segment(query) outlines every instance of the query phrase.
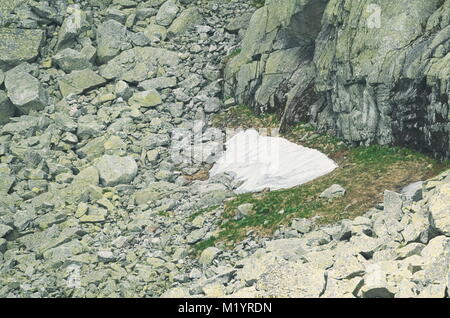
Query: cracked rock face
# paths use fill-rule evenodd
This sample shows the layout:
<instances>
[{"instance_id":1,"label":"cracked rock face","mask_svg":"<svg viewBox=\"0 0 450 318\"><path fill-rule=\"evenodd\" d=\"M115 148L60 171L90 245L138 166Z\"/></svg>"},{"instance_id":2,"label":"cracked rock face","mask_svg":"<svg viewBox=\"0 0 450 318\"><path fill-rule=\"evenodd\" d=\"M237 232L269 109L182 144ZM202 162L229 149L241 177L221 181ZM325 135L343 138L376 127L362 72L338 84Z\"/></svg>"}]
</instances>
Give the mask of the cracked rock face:
<instances>
[{"instance_id":1,"label":"cracked rock face","mask_svg":"<svg viewBox=\"0 0 450 318\"><path fill-rule=\"evenodd\" d=\"M283 115L282 129L289 123L300 121L312 121L323 131L331 132L357 145L375 143L405 146L444 158L450 157L449 128L449 58L449 23L450 2L438 0L424 2L419 0L394 2L386 0L374 4L370 1L349 2L344 0L310 1L284 0L281 5L276 1L266 1L266 5L254 13L238 54L228 62L225 72L225 91L242 103L250 105L259 111L274 110Z\"/></svg>"}]
</instances>

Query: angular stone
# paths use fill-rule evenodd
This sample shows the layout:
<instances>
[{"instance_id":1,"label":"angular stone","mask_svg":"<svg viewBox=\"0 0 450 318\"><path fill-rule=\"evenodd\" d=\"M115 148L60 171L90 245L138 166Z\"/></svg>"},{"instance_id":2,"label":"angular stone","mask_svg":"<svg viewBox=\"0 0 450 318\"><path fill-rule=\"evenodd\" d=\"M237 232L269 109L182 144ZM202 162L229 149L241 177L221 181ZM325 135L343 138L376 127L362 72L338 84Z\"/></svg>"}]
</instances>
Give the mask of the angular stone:
<instances>
[{"instance_id":1,"label":"angular stone","mask_svg":"<svg viewBox=\"0 0 450 318\"><path fill-rule=\"evenodd\" d=\"M137 173L138 168L136 162L133 158L129 157L122 157L107 155L103 155L95 165L98 170L101 184L108 187L112 187L121 184L125 184L129 183L133 180Z\"/></svg>"},{"instance_id":2,"label":"angular stone","mask_svg":"<svg viewBox=\"0 0 450 318\"><path fill-rule=\"evenodd\" d=\"M254 209L254 205L250 203L247 203L240 205L237 207L238 215L241 217L245 217L255 213Z\"/></svg>"},{"instance_id":3,"label":"angular stone","mask_svg":"<svg viewBox=\"0 0 450 318\"><path fill-rule=\"evenodd\" d=\"M401 260L415 255L420 255L425 246L424 244L418 243L411 243L404 247L396 250L397 255L397 259Z\"/></svg>"},{"instance_id":4,"label":"angular stone","mask_svg":"<svg viewBox=\"0 0 450 318\"><path fill-rule=\"evenodd\" d=\"M0 90L0 125L6 124L12 116L16 113L16 109L12 103L10 101L7 95L4 91Z\"/></svg>"},{"instance_id":5,"label":"angular stone","mask_svg":"<svg viewBox=\"0 0 450 318\"><path fill-rule=\"evenodd\" d=\"M342 186L335 184L333 185L320 194L320 198L325 198L330 199L344 196L346 191Z\"/></svg>"},{"instance_id":6,"label":"angular stone","mask_svg":"<svg viewBox=\"0 0 450 318\"><path fill-rule=\"evenodd\" d=\"M98 259L102 262L107 263L113 261L114 261L115 258L113 253L111 251L103 250L105 251L100 251L97 253Z\"/></svg>"},{"instance_id":7,"label":"angular stone","mask_svg":"<svg viewBox=\"0 0 450 318\"><path fill-rule=\"evenodd\" d=\"M200 264L204 265L205 266L209 266L212 262L221 252L221 250L215 247L207 247L201 254L199 260Z\"/></svg>"},{"instance_id":8,"label":"angular stone","mask_svg":"<svg viewBox=\"0 0 450 318\"><path fill-rule=\"evenodd\" d=\"M138 87L145 90L155 89L160 90L158 89L172 88L176 87L177 83L177 79L173 76L174 77L160 77L152 79L147 80L140 83L139 83Z\"/></svg>"},{"instance_id":9,"label":"angular stone","mask_svg":"<svg viewBox=\"0 0 450 318\"><path fill-rule=\"evenodd\" d=\"M3 195L8 193L13 185L15 180L15 177L13 176L8 174L0 173L0 195Z\"/></svg>"},{"instance_id":10,"label":"angular stone","mask_svg":"<svg viewBox=\"0 0 450 318\"><path fill-rule=\"evenodd\" d=\"M327 281L326 289L324 293L321 297L326 298L354 298L357 294L363 283L363 279L360 277L356 277L351 279L338 280L333 278L328 278Z\"/></svg>"},{"instance_id":11,"label":"angular stone","mask_svg":"<svg viewBox=\"0 0 450 318\"><path fill-rule=\"evenodd\" d=\"M384 211L389 215L391 215L399 220L401 218L402 212L403 202L403 198L401 194L394 192L386 190L384 193Z\"/></svg>"},{"instance_id":12,"label":"angular stone","mask_svg":"<svg viewBox=\"0 0 450 318\"><path fill-rule=\"evenodd\" d=\"M221 106L221 103L219 99L217 98L210 98L204 102L204 111L207 113L214 113L219 111Z\"/></svg>"},{"instance_id":13,"label":"angular stone","mask_svg":"<svg viewBox=\"0 0 450 318\"><path fill-rule=\"evenodd\" d=\"M269 267L274 265L277 263L277 259L273 253L266 253L263 251L257 252L249 258L243 259L240 265L243 265L242 269L237 272L237 278L247 285L247 286L251 286L255 284L263 274L267 271Z\"/></svg>"},{"instance_id":14,"label":"angular stone","mask_svg":"<svg viewBox=\"0 0 450 318\"><path fill-rule=\"evenodd\" d=\"M8 95L10 100L22 113L27 114L33 110L38 111L43 109L48 104L48 94L38 79L27 73L13 70L6 72L5 85L8 91Z\"/></svg>"},{"instance_id":15,"label":"angular stone","mask_svg":"<svg viewBox=\"0 0 450 318\"><path fill-rule=\"evenodd\" d=\"M87 16L85 12L76 7L70 7L66 10L70 15L65 19L59 31L58 36L58 40L57 45L58 49L63 49L72 46L74 41L78 36L82 32L89 28L89 24L87 20Z\"/></svg>"},{"instance_id":16,"label":"angular stone","mask_svg":"<svg viewBox=\"0 0 450 318\"><path fill-rule=\"evenodd\" d=\"M152 202L159 200L175 190L178 187L174 184L162 181L153 183L146 188L141 190L137 191L135 195L135 203L138 205L146 204Z\"/></svg>"},{"instance_id":17,"label":"angular stone","mask_svg":"<svg viewBox=\"0 0 450 318\"><path fill-rule=\"evenodd\" d=\"M430 198L429 205L429 212L431 213L431 217L433 221L433 227L439 232L445 235L450 237L450 183L445 183L434 191L437 192Z\"/></svg>"},{"instance_id":18,"label":"angular stone","mask_svg":"<svg viewBox=\"0 0 450 318\"><path fill-rule=\"evenodd\" d=\"M163 103L160 95L155 89L151 89L146 91L141 92L137 92L130 98L128 102L130 106L141 107L155 107Z\"/></svg>"},{"instance_id":19,"label":"angular stone","mask_svg":"<svg viewBox=\"0 0 450 318\"><path fill-rule=\"evenodd\" d=\"M306 234L304 233L309 233L312 229L313 225L312 221L311 221L307 219L296 219L292 221L291 227L301 233Z\"/></svg>"},{"instance_id":20,"label":"angular stone","mask_svg":"<svg viewBox=\"0 0 450 318\"><path fill-rule=\"evenodd\" d=\"M364 277L364 285L362 288L362 294L364 298L393 298L397 290L388 281L388 274L396 271L395 265L391 263L387 262L381 262L374 264L368 265L366 268L367 273Z\"/></svg>"},{"instance_id":21,"label":"angular stone","mask_svg":"<svg viewBox=\"0 0 450 318\"><path fill-rule=\"evenodd\" d=\"M410 222L401 233L403 238L406 243L416 242L420 242L426 244L427 244L431 236L432 229L428 215L421 212L417 212L411 215L411 220Z\"/></svg>"},{"instance_id":22,"label":"angular stone","mask_svg":"<svg viewBox=\"0 0 450 318\"><path fill-rule=\"evenodd\" d=\"M59 52L52 58L55 63L63 70L67 72L78 70L82 70L91 67L91 65L87 57L81 53L72 49L68 48Z\"/></svg>"},{"instance_id":23,"label":"angular stone","mask_svg":"<svg viewBox=\"0 0 450 318\"><path fill-rule=\"evenodd\" d=\"M329 271L329 277L336 279L351 279L355 277L363 276L365 273L365 265L360 258L352 255L347 255L337 254L335 260L333 267Z\"/></svg>"},{"instance_id":24,"label":"angular stone","mask_svg":"<svg viewBox=\"0 0 450 318\"><path fill-rule=\"evenodd\" d=\"M13 230L11 227L3 224L0 224L0 238L3 238L4 237Z\"/></svg>"},{"instance_id":25,"label":"angular stone","mask_svg":"<svg viewBox=\"0 0 450 318\"><path fill-rule=\"evenodd\" d=\"M418 201L422 199L422 191L423 181L419 181L411 184L405 187L401 190L401 192L405 197L409 198L414 201Z\"/></svg>"},{"instance_id":26,"label":"angular stone","mask_svg":"<svg viewBox=\"0 0 450 318\"><path fill-rule=\"evenodd\" d=\"M97 31L97 57L100 64L103 64L107 62L124 50L130 49L131 45L128 41L126 27L120 23L114 20L109 20L99 25Z\"/></svg>"},{"instance_id":27,"label":"angular stone","mask_svg":"<svg viewBox=\"0 0 450 318\"><path fill-rule=\"evenodd\" d=\"M175 18L176 17L178 12L179 12L179 8L174 0L168 0L161 6L156 16L156 23L163 26L169 26Z\"/></svg>"},{"instance_id":28,"label":"angular stone","mask_svg":"<svg viewBox=\"0 0 450 318\"><path fill-rule=\"evenodd\" d=\"M202 229L195 230L189 233L186 237L186 242L191 245L196 243L200 241L204 238L207 233L207 229L206 228L202 228Z\"/></svg>"},{"instance_id":29,"label":"angular stone","mask_svg":"<svg viewBox=\"0 0 450 318\"><path fill-rule=\"evenodd\" d=\"M100 74L107 79L112 79L116 78L124 80L128 82L136 83L141 82L149 78L149 74L156 74L158 66L163 67L175 67L179 62L179 58L177 53L160 48L146 47L135 47L134 49L128 50L121 53L106 64L100 67Z\"/></svg>"},{"instance_id":30,"label":"angular stone","mask_svg":"<svg viewBox=\"0 0 450 318\"><path fill-rule=\"evenodd\" d=\"M269 268L268 271L261 276L256 285L256 289L261 292L264 292L265 297L280 297L311 298L318 298L324 291L326 286L325 271L322 269L318 269L308 263L304 264L297 262L279 262L274 266Z\"/></svg>"},{"instance_id":31,"label":"angular stone","mask_svg":"<svg viewBox=\"0 0 450 318\"><path fill-rule=\"evenodd\" d=\"M184 33L189 29L196 25L199 25L203 23L203 18L197 7L192 7L185 10L175 19L171 25L168 30L168 36L172 36Z\"/></svg>"},{"instance_id":32,"label":"angular stone","mask_svg":"<svg viewBox=\"0 0 450 318\"><path fill-rule=\"evenodd\" d=\"M5 28L0 28L0 69L6 71L23 62L29 62L33 61L37 58L44 39L44 31L40 30L6 28Z\"/></svg>"},{"instance_id":33,"label":"angular stone","mask_svg":"<svg viewBox=\"0 0 450 318\"><path fill-rule=\"evenodd\" d=\"M85 70L74 71L71 73L66 75L59 80L59 85L61 93L64 97L68 96L70 94L81 94L89 90L103 85L106 83L105 79L93 71L89 69L83 69Z\"/></svg>"}]
</instances>

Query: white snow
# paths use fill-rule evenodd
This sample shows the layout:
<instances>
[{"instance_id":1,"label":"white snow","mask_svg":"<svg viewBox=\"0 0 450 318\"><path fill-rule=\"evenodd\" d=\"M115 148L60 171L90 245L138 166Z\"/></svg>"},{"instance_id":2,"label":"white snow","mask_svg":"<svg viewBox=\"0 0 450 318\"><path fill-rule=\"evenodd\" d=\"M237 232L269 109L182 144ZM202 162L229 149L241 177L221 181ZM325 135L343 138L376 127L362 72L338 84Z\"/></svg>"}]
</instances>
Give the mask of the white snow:
<instances>
[{"instance_id":1,"label":"white snow","mask_svg":"<svg viewBox=\"0 0 450 318\"><path fill-rule=\"evenodd\" d=\"M250 129L237 134L226 143L226 149L222 155L210 171L210 177L225 173L235 174L236 178L243 183L234 191L237 193L258 192L264 189L276 190L294 187L308 182L331 172L338 167L336 163L321 152L295 144L281 137L274 137L262 136L255 129Z\"/></svg>"}]
</instances>

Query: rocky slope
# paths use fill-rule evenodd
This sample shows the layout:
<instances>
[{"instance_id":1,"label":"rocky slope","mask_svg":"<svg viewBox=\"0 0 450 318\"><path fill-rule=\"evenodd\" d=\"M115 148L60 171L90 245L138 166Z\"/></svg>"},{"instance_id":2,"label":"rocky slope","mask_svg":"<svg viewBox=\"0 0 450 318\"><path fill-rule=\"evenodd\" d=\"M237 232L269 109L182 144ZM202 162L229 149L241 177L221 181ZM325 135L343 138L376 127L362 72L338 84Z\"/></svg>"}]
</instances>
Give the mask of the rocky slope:
<instances>
[{"instance_id":1,"label":"rocky slope","mask_svg":"<svg viewBox=\"0 0 450 318\"><path fill-rule=\"evenodd\" d=\"M223 183L189 182L181 176L195 174L209 157L196 153L191 162L177 164L169 146L175 128L189 130L197 119L205 124L209 116L220 109L220 77L221 61L238 42L242 22L231 20L255 9L248 3L173 1L81 1L74 5L59 1L17 1L14 12L6 11L0 30L1 102L0 163L0 293L1 297L120 296L138 297L161 295L170 283L188 280L197 260L186 257L191 245L210 235L220 210L191 222L188 217L199 209L216 205L232 193ZM206 150L213 143L207 137L193 141L185 138L177 141L186 149L198 147L204 142ZM230 20L233 33L224 30ZM191 276L202 275L194 271Z\"/></svg>"},{"instance_id":2,"label":"rocky slope","mask_svg":"<svg viewBox=\"0 0 450 318\"><path fill-rule=\"evenodd\" d=\"M450 193L450 171L424 183L410 185L402 194L386 191L384 195L384 203L351 221L345 220L330 226L317 226L312 221L303 219L294 220L289 228L282 229L277 234L275 239L264 242L263 247L257 249L248 257L236 262L235 266L227 272L227 276L219 275L189 283L189 287L178 287L168 291L165 296L185 296L198 293L201 288L207 296L226 297L358 297L370 298L377 297L387 298L424 297L441 298L449 296L450 278L450 215L449 211ZM208 248L202 254L199 261L206 267L212 263L219 267L225 263L221 257L220 251L215 248ZM248 249L252 244L239 246L235 252Z\"/></svg>"},{"instance_id":3,"label":"rocky slope","mask_svg":"<svg viewBox=\"0 0 450 318\"><path fill-rule=\"evenodd\" d=\"M213 133L204 133L211 115L234 103L223 89L223 65L239 48L250 18L255 10L251 1L129 0L41 1L15 0L0 3L0 220L0 297L61 297L252 296L449 296L449 215L448 210L450 177L447 173L424 184L423 195L416 185L404 195L387 192L384 203L361 218L322 228L309 220L296 220L290 227L279 230L272 239L254 237L252 233L232 250L209 247L198 258L188 256L192 245L214 235L221 220L222 202L232 195L233 183L225 175L206 182L187 177L199 173L206 163L210 163L217 145ZM321 33L319 22L304 25L306 16L320 17L327 1L319 1L319 7L300 0L301 6L278 6L276 15L267 14L267 31L279 39L266 42L282 51L265 66L276 71L290 52L305 54L302 59L287 66L285 72L295 70L299 80L292 82L312 93L314 39ZM303 32L277 32L280 25L287 27L291 24L302 25ZM276 90L280 82L275 77L266 79L265 88ZM260 100L275 107L272 96L267 99L261 91ZM258 58L265 49L255 48L251 58ZM286 277L296 277L298 284L287 283ZM242 47L252 44L246 35ZM174 144L182 151L173 155ZM311 97L303 105L315 102ZM298 66L307 66L311 73Z\"/></svg>"},{"instance_id":4,"label":"rocky slope","mask_svg":"<svg viewBox=\"0 0 450 318\"><path fill-rule=\"evenodd\" d=\"M427 1L375 1L325 0L321 1L303 0L267 0L265 6L254 13L242 44L240 53L229 62L225 71L225 90L227 95L236 97L239 102L251 105L259 111L274 110L284 114L283 126L299 120L311 120L322 130L336 134L357 145L376 143L407 146L443 158L450 158L449 131L449 95L450 1L439 0Z\"/></svg>"}]
</instances>

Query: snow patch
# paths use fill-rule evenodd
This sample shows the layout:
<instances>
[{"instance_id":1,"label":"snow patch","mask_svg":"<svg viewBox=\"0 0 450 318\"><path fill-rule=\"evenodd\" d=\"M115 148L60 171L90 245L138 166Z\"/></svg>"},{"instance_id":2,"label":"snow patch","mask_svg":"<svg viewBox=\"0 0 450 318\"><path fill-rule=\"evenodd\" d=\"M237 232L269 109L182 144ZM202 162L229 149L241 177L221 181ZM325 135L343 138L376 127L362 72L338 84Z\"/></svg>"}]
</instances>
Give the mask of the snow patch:
<instances>
[{"instance_id":1,"label":"snow patch","mask_svg":"<svg viewBox=\"0 0 450 318\"><path fill-rule=\"evenodd\" d=\"M272 191L282 189L291 188L308 182L331 172L337 168L337 164L321 152L295 144L281 137L274 137L262 136L255 129L250 129L237 134L226 143L226 149L210 171L210 178L225 173L235 175L241 185L234 191L237 193L258 192L268 188Z\"/></svg>"}]
</instances>

